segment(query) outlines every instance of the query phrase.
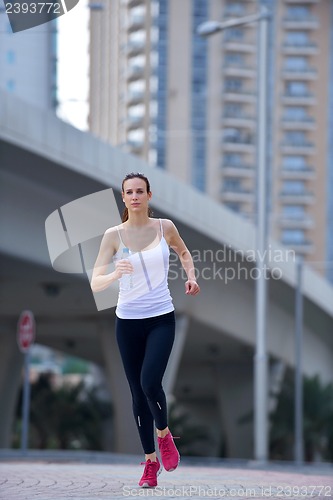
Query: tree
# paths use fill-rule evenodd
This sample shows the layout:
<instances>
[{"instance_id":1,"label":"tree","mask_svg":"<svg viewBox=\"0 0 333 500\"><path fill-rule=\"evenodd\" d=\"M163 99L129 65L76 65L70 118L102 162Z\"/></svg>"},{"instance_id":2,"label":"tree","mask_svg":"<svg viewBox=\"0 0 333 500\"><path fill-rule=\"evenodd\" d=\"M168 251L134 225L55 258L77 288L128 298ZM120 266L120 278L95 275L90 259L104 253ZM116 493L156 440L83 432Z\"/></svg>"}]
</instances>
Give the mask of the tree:
<instances>
[{"instance_id":1,"label":"tree","mask_svg":"<svg viewBox=\"0 0 333 500\"><path fill-rule=\"evenodd\" d=\"M313 461L316 457L333 460L333 455L330 455L328 446L330 435L333 429L333 384L330 383L326 385L322 384L318 375L312 378L305 378L304 383L304 425L305 447L306 460Z\"/></svg>"},{"instance_id":2,"label":"tree","mask_svg":"<svg viewBox=\"0 0 333 500\"><path fill-rule=\"evenodd\" d=\"M112 409L110 403L100 400L96 386L87 390L83 381L74 386L65 385L58 389L52 388L52 374L42 374L31 388L30 420L31 428L29 443L30 447L42 449L49 448L103 450L103 437L102 426L105 420L110 419L112 415ZM16 417L20 418L21 405L19 401ZM16 445L19 441L16 434L13 441ZM16 426L18 432L20 426Z\"/></svg>"},{"instance_id":3,"label":"tree","mask_svg":"<svg viewBox=\"0 0 333 500\"><path fill-rule=\"evenodd\" d=\"M305 460L310 461L317 459L333 460L332 446L333 436L333 383L323 384L318 375L311 377L304 377L303 386L303 432L304 438ZM271 415L271 424L270 449L272 458L293 460L294 438L294 380L291 373L288 373L283 384L275 411Z\"/></svg>"}]
</instances>

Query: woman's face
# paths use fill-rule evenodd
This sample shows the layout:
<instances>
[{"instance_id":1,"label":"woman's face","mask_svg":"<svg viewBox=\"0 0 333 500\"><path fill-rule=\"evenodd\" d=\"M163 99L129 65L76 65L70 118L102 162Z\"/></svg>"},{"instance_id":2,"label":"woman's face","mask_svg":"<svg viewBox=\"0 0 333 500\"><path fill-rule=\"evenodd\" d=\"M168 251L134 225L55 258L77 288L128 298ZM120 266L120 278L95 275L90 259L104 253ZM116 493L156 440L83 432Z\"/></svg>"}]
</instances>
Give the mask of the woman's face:
<instances>
[{"instance_id":1,"label":"woman's face","mask_svg":"<svg viewBox=\"0 0 333 500\"><path fill-rule=\"evenodd\" d=\"M147 213L148 203L151 198L151 192L147 194L147 187L146 183L143 179L139 178L133 178L125 181L124 184L122 196L126 206L129 212L139 212L144 211L144 213Z\"/></svg>"}]
</instances>

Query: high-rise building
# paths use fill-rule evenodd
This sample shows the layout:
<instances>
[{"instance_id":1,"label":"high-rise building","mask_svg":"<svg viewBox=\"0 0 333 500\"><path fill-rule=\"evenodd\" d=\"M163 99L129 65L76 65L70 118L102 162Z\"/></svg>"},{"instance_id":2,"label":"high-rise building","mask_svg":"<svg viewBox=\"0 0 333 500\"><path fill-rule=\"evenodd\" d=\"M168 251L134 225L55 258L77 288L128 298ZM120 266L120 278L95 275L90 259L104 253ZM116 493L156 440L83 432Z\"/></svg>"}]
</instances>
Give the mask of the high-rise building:
<instances>
[{"instance_id":1,"label":"high-rise building","mask_svg":"<svg viewBox=\"0 0 333 500\"><path fill-rule=\"evenodd\" d=\"M332 65L333 31L333 3L329 0L315 0L299 1L286 0L276 3L274 24L277 47L274 52L275 66L273 110L272 177L272 234L283 243L293 247L311 261L322 262L333 261L332 232L332 204L333 186L332 182L333 90ZM333 271L328 265L321 268L314 264L318 270L328 273Z\"/></svg>"},{"instance_id":2,"label":"high-rise building","mask_svg":"<svg viewBox=\"0 0 333 500\"><path fill-rule=\"evenodd\" d=\"M4 2L0 0L0 45L1 49L0 58L0 88L36 105L45 109L53 109L56 105L57 71L56 34L56 20L24 31L13 33L5 9Z\"/></svg>"},{"instance_id":3,"label":"high-rise building","mask_svg":"<svg viewBox=\"0 0 333 500\"><path fill-rule=\"evenodd\" d=\"M105 6L104 16L94 16L91 22L90 130L105 140L118 145L191 184L250 220L255 220L256 204L257 56L257 23L228 29L207 39L197 36L197 26L205 20L224 20L257 12L261 0L102 0ZM271 10L269 57L269 128L267 135L269 150L268 164L270 183L270 234L278 241L292 247L308 261L323 262L322 272L329 272L324 263L333 260L333 57L333 2L329 0L262 0Z\"/></svg>"}]
</instances>

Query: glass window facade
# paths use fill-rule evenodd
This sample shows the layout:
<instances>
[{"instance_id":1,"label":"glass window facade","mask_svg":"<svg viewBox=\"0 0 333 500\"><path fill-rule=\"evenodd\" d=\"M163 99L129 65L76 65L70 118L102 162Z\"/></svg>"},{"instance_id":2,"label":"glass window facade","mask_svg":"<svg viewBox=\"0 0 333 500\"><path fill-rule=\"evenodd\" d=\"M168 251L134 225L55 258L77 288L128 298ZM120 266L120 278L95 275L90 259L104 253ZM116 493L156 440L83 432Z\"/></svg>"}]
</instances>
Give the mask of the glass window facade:
<instances>
[{"instance_id":1,"label":"glass window facade","mask_svg":"<svg viewBox=\"0 0 333 500\"><path fill-rule=\"evenodd\" d=\"M308 143L306 135L307 134L303 131L288 131L286 132L285 133L285 144L299 146L307 145Z\"/></svg>"},{"instance_id":2,"label":"glass window facade","mask_svg":"<svg viewBox=\"0 0 333 500\"><path fill-rule=\"evenodd\" d=\"M243 29L241 28L231 28L225 31L225 40L228 41L243 41L245 37L245 34Z\"/></svg>"},{"instance_id":3,"label":"glass window facade","mask_svg":"<svg viewBox=\"0 0 333 500\"><path fill-rule=\"evenodd\" d=\"M158 0L159 9L159 13L156 20L158 31L158 40L156 45L156 49L158 54L158 58L157 75L158 83L156 92L157 108L156 124L157 130L156 153L156 165L161 168L166 168L166 141L167 119L167 67L168 53L167 48L168 26L168 0Z\"/></svg>"},{"instance_id":4,"label":"glass window facade","mask_svg":"<svg viewBox=\"0 0 333 500\"><path fill-rule=\"evenodd\" d=\"M238 153L225 153L224 156L224 165L237 166L242 165L243 162L242 155Z\"/></svg>"},{"instance_id":5,"label":"glass window facade","mask_svg":"<svg viewBox=\"0 0 333 500\"><path fill-rule=\"evenodd\" d=\"M310 95L308 84L306 82L296 81L292 81L287 83L286 90L287 88L287 94L297 97L298 96L306 96Z\"/></svg>"},{"instance_id":6,"label":"glass window facade","mask_svg":"<svg viewBox=\"0 0 333 500\"><path fill-rule=\"evenodd\" d=\"M287 18L290 19L295 19L299 20L308 19L310 16L310 9L308 5L289 5L291 6L287 6Z\"/></svg>"},{"instance_id":7,"label":"glass window facade","mask_svg":"<svg viewBox=\"0 0 333 500\"><path fill-rule=\"evenodd\" d=\"M208 4L206 0L193 0L192 5L193 9L192 56L192 75L191 124L193 133L192 152L192 184L201 191L205 191L206 187L206 117L207 101L206 97L207 75L207 42L204 38L198 37L196 30L198 25L208 19Z\"/></svg>"},{"instance_id":8,"label":"glass window facade","mask_svg":"<svg viewBox=\"0 0 333 500\"><path fill-rule=\"evenodd\" d=\"M328 176L327 181L327 227L326 229L327 233L326 259L329 264L326 270L326 274L329 280L333 283L333 58L329 56L328 61L329 68L328 89L329 100L328 105L329 112L328 113L328 134L327 169ZM329 54L333 54L333 30L331 30L330 39L330 47ZM331 13L330 18L331 26L333 26L333 3L332 1L330 7Z\"/></svg>"},{"instance_id":9,"label":"glass window facade","mask_svg":"<svg viewBox=\"0 0 333 500\"><path fill-rule=\"evenodd\" d=\"M242 78L226 78L225 81L225 91L228 92L239 92L242 90L244 81L243 80Z\"/></svg>"},{"instance_id":10,"label":"glass window facade","mask_svg":"<svg viewBox=\"0 0 333 500\"><path fill-rule=\"evenodd\" d=\"M244 2L234 2L227 4L227 5L225 9L225 14L232 16L244 15L246 11L246 7Z\"/></svg>"},{"instance_id":11,"label":"glass window facade","mask_svg":"<svg viewBox=\"0 0 333 500\"><path fill-rule=\"evenodd\" d=\"M308 118L308 113L306 108L304 107L288 107L284 109L284 119L294 121L300 120L300 121Z\"/></svg>"},{"instance_id":12,"label":"glass window facade","mask_svg":"<svg viewBox=\"0 0 333 500\"><path fill-rule=\"evenodd\" d=\"M294 156L285 156L283 159L283 163L282 161L283 168L290 170L301 170L306 168L307 166L305 157L296 155Z\"/></svg>"},{"instance_id":13,"label":"glass window facade","mask_svg":"<svg viewBox=\"0 0 333 500\"><path fill-rule=\"evenodd\" d=\"M245 58L243 54L235 52L230 52L225 54L225 62L227 66L233 66L231 65L239 66L243 66L245 63Z\"/></svg>"},{"instance_id":14,"label":"glass window facade","mask_svg":"<svg viewBox=\"0 0 333 500\"><path fill-rule=\"evenodd\" d=\"M306 57L292 56L288 57L286 57L284 64L285 69L289 71L300 71L308 69L308 61Z\"/></svg>"},{"instance_id":15,"label":"glass window facade","mask_svg":"<svg viewBox=\"0 0 333 500\"><path fill-rule=\"evenodd\" d=\"M305 183L302 181L287 180L289 181L284 181L282 185L282 189L283 193L288 194L304 194L305 192Z\"/></svg>"},{"instance_id":16,"label":"glass window facade","mask_svg":"<svg viewBox=\"0 0 333 500\"><path fill-rule=\"evenodd\" d=\"M242 180L238 178L231 178L231 177L225 179L223 185L225 191L229 191L240 192L242 189Z\"/></svg>"},{"instance_id":17,"label":"glass window facade","mask_svg":"<svg viewBox=\"0 0 333 500\"><path fill-rule=\"evenodd\" d=\"M300 219L304 218L306 214L304 206L300 205L285 205L283 208L282 213L284 217L292 219Z\"/></svg>"},{"instance_id":18,"label":"glass window facade","mask_svg":"<svg viewBox=\"0 0 333 500\"><path fill-rule=\"evenodd\" d=\"M51 59L50 63L51 73L51 106L56 109L58 105L58 36L57 27L58 23L57 19L52 20L53 25L50 36L51 36Z\"/></svg>"},{"instance_id":19,"label":"glass window facade","mask_svg":"<svg viewBox=\"0 0 333 500\"><path fill-rule=\"evenodd\" d=\"M304 46L308 44L309 42L309 37L307 32L303 31L291 31L286 33L286 37L285 41L287 45Z\"/></svg>"},{"instance_id":20,"label":"glass window facade","mask_svg":"<svg viewBox=\"0 0 333 500\"><path fill-rule=\"evenodd\" d=\"M305 234L303 230L299 229L286 229L282 231L282 242L285 244L301 244L305 243Z\"/></svg>"}]
</instances>

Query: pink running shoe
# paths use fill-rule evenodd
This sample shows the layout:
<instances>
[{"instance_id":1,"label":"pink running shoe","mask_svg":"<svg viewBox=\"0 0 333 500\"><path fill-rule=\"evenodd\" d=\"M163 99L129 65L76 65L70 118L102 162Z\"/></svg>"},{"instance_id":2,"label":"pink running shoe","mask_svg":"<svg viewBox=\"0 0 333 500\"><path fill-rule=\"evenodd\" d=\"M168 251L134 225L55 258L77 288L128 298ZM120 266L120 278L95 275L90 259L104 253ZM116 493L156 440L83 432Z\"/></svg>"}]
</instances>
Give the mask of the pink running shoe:
<instances>
[{"instance_id":1,"label":"pink running shoe","mask_svg":"<svg viewBox=\"0 0 333 500\"><path fill-rule=\"evenodd\" d=\"M144 464L145 466L143 474L139 482L139 486L146 488L152 488L157 486L157 476L161 473L162 469L162 468L159 461L157 457L156 458L156 462L152 461L149 458L146 462L142 462L141 465Z\"/></svg>"},{"instance_id":2,"label":"pink running shoe","mask_svg":"<svg viewBox=\"0 0 333 500\"><path fill-rule=\"evenodd\" d=\"M169 430L167 435L162 438L158 437L158 444L163 465L166 471L174 471L177 467L180 461L180 456L178 451L174 443L174 438Z\"/></svg>"}]
</instances>

